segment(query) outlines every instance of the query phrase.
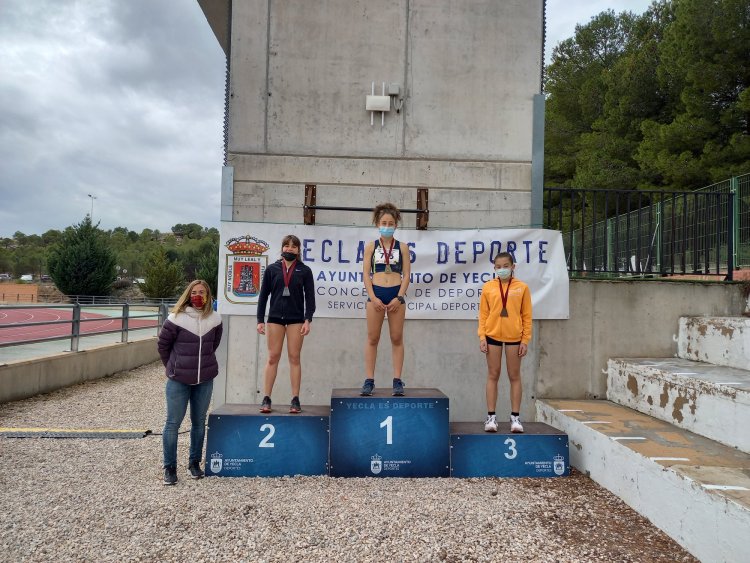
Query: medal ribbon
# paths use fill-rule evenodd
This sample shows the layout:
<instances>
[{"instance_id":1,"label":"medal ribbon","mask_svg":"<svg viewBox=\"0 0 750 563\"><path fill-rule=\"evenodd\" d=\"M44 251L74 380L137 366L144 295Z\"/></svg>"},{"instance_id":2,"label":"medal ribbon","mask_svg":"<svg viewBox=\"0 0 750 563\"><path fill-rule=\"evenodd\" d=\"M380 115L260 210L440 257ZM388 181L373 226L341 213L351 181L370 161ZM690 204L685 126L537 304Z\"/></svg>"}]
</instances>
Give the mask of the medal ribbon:
<instances>
[{"instance_id":1,"label":"medal ribbon","mask_svg":"<svg viewBox=\"0 0 750 563\"><path fill-rule=\"evenodd\" d=\"M286 266L286 262L282 260L282 269L285 288L288 289L294 270L297 261L295 259L287 270Z\"/></svg>"},{"instance_id":2,"label":"medal ribbon","mask_svg":"<svg viewBox=\"0 0 750 563\"><path fill-rule=\"evenodd\" d=\"M390 265L390 259L393 248L396 240L392 237L390 247L387 253L385 251L385 245L381 237L380 241L384 254L384 258L387 272L391 272Z\"/></svg>"},{"instance_id":3,"label":"medal ribbon","mask_svg":"<svg viewBox=\"0 0 750 563\"><path fill-rule=\"evenodd\" d=\"M513 278L512 275L509 279L507 290L504 294L503 289L502 279L498 278L500 292L501 296L502 304L502 311L505 311L507 316L507 310L506 306L509 293L510 286ZM502 313L501 311L501 315L503 317Z\"/></svg>"}]
</instances>

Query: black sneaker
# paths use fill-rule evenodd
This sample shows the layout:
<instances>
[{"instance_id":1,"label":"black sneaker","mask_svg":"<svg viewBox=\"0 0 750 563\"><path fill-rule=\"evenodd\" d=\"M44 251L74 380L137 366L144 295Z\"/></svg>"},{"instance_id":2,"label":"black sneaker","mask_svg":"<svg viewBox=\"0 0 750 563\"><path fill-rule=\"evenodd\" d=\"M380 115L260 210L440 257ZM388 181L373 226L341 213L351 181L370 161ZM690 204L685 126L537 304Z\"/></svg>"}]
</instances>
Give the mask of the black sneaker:
<instances>
[{"instance_id":1,"label":"black sneaker","mask_svg":"<svg viewBox=\"0 0 750 563\"><path fill-rule=\"evenodd\" d=\"M270 397L268 396L264 396L260 410L261 413L270 413L272 409L271 406L272 406Z\"/></svg>"},{"instance_id":2,"label":"black sneaker","mask_svg":"<svg viewBox=\"0 0 750 563\"><path fill-rule=\"evenodd\" d=\"M191 478L195 479L199 479L204 477L204 473L200 466L200 461L190 461L188 468Z\"/></svg>"},{"instance_id":3,"label":"black sneaker","mask_svg":"<svg viewBox=\"0 0 750 563\"><path fill-rule=\"evenodd\" d=\"M300 413L301 411L301 407L299 397L296 396L292 398L289 410L290 413L295 414Z\"/></svg>"},{"instance_id":4,"label":"black sneaker","mask_svg":"<svg viewBox=\"0 0 750 563\"><path fill-rule=\"evenodd\" d=\"M392 396L404 396L404 385L402 379L398 378L393 378L393 387Z\"/></svg>"},{"instance_id":5,"label":"black sneaker","mask_svg":"<svg viewBox=\"0 0 750 563\"><path fill-rule=\"evenodd\" d=\"M366 379L361 389L360 396L371 396L373 392L374 388L374 379Z\"/></svg>"},{"instance_id":6,"label":"black sneaker","mask_svg":"<svg viewBox=\"0 0 750 563\"><path fill-rule=\"evenodd\" d=\"M169 466L164 468L164 472L163 485L175 485L178 479L176 469L174 466Z\"/></svg>"}]
</instances>

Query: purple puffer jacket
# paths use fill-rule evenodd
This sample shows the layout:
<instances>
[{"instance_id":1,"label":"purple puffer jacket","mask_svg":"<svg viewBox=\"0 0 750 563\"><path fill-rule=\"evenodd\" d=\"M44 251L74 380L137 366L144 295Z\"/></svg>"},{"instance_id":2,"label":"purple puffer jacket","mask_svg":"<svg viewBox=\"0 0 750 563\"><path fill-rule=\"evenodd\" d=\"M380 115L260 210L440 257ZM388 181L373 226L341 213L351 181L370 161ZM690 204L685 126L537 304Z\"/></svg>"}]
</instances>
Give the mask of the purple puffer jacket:
<instances>
[{"instance_id":1,"label":"purple puffer jacket","mask_svg":"<svg viewBox=\"0 0 750 563\"><path fill-rule=\"evenodd\" d=\"M158 349L167 377L185 384L194 385L213 379L218 375L218 364L215 353L220 343L223 329L221 316L213 311L205 318L194 308L187 306L184 311L177 314L171 313L161 329L158 341Z\"/></svg>"}]
</instances>

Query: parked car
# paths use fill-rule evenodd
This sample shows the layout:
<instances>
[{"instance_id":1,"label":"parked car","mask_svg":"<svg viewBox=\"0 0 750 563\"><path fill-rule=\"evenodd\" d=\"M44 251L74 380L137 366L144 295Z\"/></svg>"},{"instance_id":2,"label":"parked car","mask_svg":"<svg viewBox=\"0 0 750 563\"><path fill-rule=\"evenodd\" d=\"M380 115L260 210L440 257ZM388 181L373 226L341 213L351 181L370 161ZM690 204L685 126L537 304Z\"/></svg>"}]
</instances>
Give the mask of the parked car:
<instances>
[{"instance_id":1,"label":"parked car","mask_svg":"<svg viewBox=\"0 0 750 563\"><path fill-rule=\"evenodd\" d=\"M20 277L20 280L23 281L28 282L33 281L33 275L31 274L25 274Z\"/></svg>"},{"instance_id":2,"label":"parked car","mask_svg":"<svg viewBox=\"0 0 750 563\"><path fill-rule=\"evenodd\" d=\"M52 278L48 275L46 274L42 274L40 277L40 281L45 282L51 282L52 280Z\"/></svg>"},{"instance_id":3,"label":"parked car","mask_svg":"<svg viewBox=\"0 0 750 563\"><path fill-rule=\"evenodd\" d=\"M6 273L0 273L0 281L8 281L12 280L12 276L10 274Z\"/></svg>"}]
</instances>

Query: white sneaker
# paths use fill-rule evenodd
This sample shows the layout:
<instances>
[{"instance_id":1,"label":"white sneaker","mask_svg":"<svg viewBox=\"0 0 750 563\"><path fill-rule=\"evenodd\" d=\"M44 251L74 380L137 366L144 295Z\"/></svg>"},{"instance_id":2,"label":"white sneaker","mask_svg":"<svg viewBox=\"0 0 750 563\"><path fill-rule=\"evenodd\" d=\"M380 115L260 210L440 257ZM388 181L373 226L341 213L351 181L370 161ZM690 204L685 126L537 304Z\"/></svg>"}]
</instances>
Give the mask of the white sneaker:
<instances>
[{"instance_id":1,"label":"white sneaker","mask_svg":"<svg viewBox=\"0 0 750 563\"><path fill-rule=\"evenodd\" d=\"M498 432L498 426L495 415L488 415L485 423L484 428L486 432Z\"/></svg>"},{"instance_id":2,"label":"white sneaker","mask_svg":"<svg viewBox=\"0 0 750 563\"><path fill-rule=\"evenodd\" d=\"M520 421L520 417L511 415L510 419L511 425L510 429L512 433L523 433L524 431L523 427Z\"/></svg>"}]
</instances>

